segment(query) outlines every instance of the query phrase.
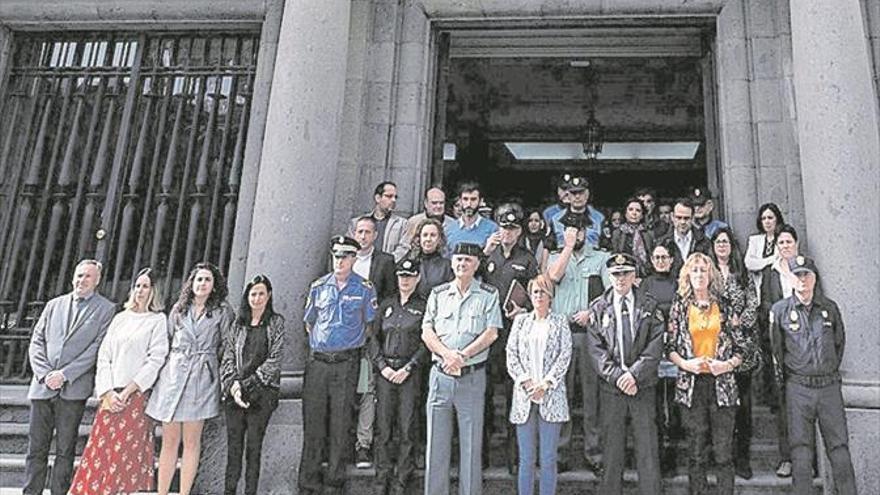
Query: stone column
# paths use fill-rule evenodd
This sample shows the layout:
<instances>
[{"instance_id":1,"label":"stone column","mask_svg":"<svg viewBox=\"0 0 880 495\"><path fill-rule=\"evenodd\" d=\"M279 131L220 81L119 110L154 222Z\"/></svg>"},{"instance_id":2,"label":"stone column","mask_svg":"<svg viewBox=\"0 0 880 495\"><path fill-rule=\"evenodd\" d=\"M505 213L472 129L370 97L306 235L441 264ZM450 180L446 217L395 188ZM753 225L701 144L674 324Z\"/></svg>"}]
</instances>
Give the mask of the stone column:
<instances>
[{"instance_id":1,"label":"stone column","mask_svg":"<svg viewBox=\"0 0 880 495\"><path fill-rule=\"evenodd\" d=\"M825 291L840 304L847 330L846 351L842 367L851 449L860 492L874 492L880 484L875 462L880 455L880 351L880 266L877 254L880 249L880 128L878 124L877 95L873 81L866 26L859 0L791 0L790 4L795 94L809 253L817 260ZM833 487L826 476L826 493L833 493Z\"/></svg>"}]
</instances>

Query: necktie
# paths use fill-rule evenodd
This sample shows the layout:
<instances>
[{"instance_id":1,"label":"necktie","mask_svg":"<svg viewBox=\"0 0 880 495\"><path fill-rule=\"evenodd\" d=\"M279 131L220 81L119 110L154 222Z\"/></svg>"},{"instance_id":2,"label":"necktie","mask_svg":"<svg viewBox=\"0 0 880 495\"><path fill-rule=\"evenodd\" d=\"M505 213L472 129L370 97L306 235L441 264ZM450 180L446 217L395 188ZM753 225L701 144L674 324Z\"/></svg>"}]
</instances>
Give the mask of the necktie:
<instances>
[{"instance_id":1,"label":"necktie","mask_svg":"<svg viewBox=\"0 0 880 495\"><path fill-rule=\"evenodd\" d=\"M625 362L623 364L629 365L629 356L632 345L632 334L630 314L626 298L621 300L622 339L623 341L623 358Z\"/></svg>"}]
</instances>

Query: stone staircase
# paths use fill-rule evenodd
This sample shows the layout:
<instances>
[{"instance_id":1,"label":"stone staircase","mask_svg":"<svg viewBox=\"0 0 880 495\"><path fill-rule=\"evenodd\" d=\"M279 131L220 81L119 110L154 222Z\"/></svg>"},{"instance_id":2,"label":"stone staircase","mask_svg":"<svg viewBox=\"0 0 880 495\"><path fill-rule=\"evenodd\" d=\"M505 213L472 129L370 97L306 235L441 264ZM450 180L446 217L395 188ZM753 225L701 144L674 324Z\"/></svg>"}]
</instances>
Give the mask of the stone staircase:
<instances>
[{"instance_id":1,"label":"stone staircase","mask_svg":"<svg viewBox=\"0 0 880 495\"><path fill-rule=\"evenodd\" d=\"M264 447L263 474L261 478L260 493L295 494L297 470L301 453L301 401L297 399L285 399L273 417ZM28 427L28 404L25 386L1 385L0 390L0 495L19 492L23 480ZM756 406L753 413L752 466L754 477L750 480L736 479L736 493L747 495L792 493L790 479L779 479L773 471L777 460L774 419L766 406ZM490 458L491 466L484 473L484 492L488 495L509 495L516 492L516 478L508 474L505 462L507 447L500 433L492 436ZM575 465L571 471L560 474L557 493L562 494L581 494L598 493L598 480L582 465ZM197 487L202 486L200 493L216 493L222 490L222 470L225 463L224 445L214 445L214 454L203 454L203 467L212 473L200 473ZM684 441L676 443L678 464L675 474L663 480L664 494L687 494L686 455ZM349 481L347 493L354 495L368 495L373 493L374 469L356 469L352 466L348 471ZM96 400L90 400L78 435L77 454L81 453L85 445L95 413ZM625 493L637 494L637 476L634 466L627 466L625 473ZM216 425L212 428L206 427L206 434L213 437L223 436L222 430ZM413 485L415 494L421 490L422 471L418 470ZM822 494L821 478L814 481L814 495ZM162 432L157 428L157 454ZM499 426L506 416L499 414L496 421ZM499 412L504 408L500 399L495 406ZM202 445L212 445L206 439ZM50 470L53 460L50 455ZM212 478L206 483L203 478Z\"/></svg>"}]
</instances>

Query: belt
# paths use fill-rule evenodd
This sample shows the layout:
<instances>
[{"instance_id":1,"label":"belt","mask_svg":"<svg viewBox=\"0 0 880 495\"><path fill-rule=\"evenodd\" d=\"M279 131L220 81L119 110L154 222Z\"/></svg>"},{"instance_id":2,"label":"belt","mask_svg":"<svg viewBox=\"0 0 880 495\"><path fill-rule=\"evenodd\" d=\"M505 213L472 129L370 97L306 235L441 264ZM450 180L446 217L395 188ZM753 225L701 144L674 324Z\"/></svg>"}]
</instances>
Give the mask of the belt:
<instances>
[{"instance_id":1,"label":"belt","mask_svg":"<svg viewBox=\"0 0 880 495\"><path fill-rule=\"evenodd\" d=\"M184 347L171 347L170 352L183 354L187 356L200 355L216 355L216 350L193 350L192 348Z\"/></svg>"},{"instance_id":2,"label":"belt","mask_svg":"<svg viewBox=\"0 0 880 495\"><path fill-rule=\"evenodd\" d=\"M402 368L411 362L411 358L399 358L385 357L384 360L387 366L391 367L391 368L396 370Z\"/></svg>"},{"instance_id":3,"label":"belt","mask_svg":"<svg viewBox=\"0 0 880 495\"><path fill-rule=\"evenodd\" d=\"M360 349L357 348L332 352L310 351L310 356L319 361L327 363L338 363L347 361L356 358L360 355Z\"/></svg>"},{"instance_id":4,"label":"belt","mask_svg":"<svg viewBox=\"0 0 880 495\"><path fill-rule=\"evenodd\" d=\"M810 388L821 388L841 382L841 378L838 372L834 372L834 373L822 375L802 375L793 373L789 373L787 377L789 381Z\"/></svg>"},{"instance_id":5,"label":"belt","mask_svg":"<svg viewBox=\"0 0 880 495\"><path fill-rule=\"evenodd\" d=\"M461 368L460 375L450 375L445 372L442 367L442 363L438 362L435 362L435 367L442 373L455 378L460 378L469 374L485 368L487 363L484 361L479 363L478 363Z\"/></svg>"}]
</instances>

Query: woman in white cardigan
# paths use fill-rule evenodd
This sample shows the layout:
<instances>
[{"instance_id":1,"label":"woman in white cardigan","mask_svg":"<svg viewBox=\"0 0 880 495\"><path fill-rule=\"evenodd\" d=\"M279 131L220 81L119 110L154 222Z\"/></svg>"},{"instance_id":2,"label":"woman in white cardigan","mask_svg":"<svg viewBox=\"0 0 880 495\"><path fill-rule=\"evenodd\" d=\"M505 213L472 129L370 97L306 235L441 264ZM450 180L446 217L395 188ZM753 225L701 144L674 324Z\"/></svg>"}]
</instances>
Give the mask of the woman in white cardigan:
<instances>
[{"instance_id":1,"label":"woman in white cardigan","mask_svg":"<svg viewBox=\"0 0 880 495\"><path fill-rule=\"evenodd\" d=\"M166 318L162 312L161 299L156 291L152 271L148 267L137 274L123 311L117 314L111 322L98 352L95 386L96 395L102 400L69 493L76 495L97 493L106 494L128 493L153 490L154 472L154 422L144 414L148 396L168 353Z\"/></svg>"},{"instance_id":2,"label":"woman in white cardigan","mask_svg":"<svg viewBox=\"0 0 880 495\"><path fill-rule=\"evenodd\" d=\"M758 299L760 299L760 293L762 274L764 268L773 264L778 258L776 251L776 238L780 228L785 224L782 214L778 206L773 203L767 203L760 206L756 221L757 234L750 235L744 260L744 264L750 272L755 283Z\"/></svg>"},{"instance_id":3,"label":"woman in white cardigan","mask_svg":"<svg viewBox=\"0 0 880 495\"><path fill-rule=\"evenodd\" d=\"M508 373L514 381L514 387L509 421L517 426L517 436L519 451L518 490L521 495L532 495L534 488L534 471L537 458L540 453L539 495L549 495L555 493L557 477L557 450L562 424L569 420L569 409L567 401L565 378L571 359L571 335L566 316L550 312L550 308L555 286L546 275L538 275L529 282L527 288L534 310L517 316L513 323L506 347Z\"/></svg>"}]
</instances>

